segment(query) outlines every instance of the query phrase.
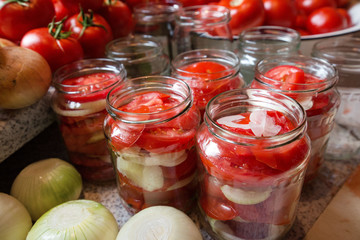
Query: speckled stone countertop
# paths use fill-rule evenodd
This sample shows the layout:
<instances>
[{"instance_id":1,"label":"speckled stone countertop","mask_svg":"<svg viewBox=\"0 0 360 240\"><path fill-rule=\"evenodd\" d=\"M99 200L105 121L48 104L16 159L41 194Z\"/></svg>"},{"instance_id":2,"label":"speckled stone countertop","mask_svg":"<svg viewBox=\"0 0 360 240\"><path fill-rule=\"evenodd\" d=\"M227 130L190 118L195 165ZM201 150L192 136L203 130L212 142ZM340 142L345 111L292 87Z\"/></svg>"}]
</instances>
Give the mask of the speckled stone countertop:
<instances>
[{"instance_id":1,"label":"speckled stone countertop","mask_svg":"<svg viewBox=\"0 0 360 240\"><path fill-rule=\"evenodd\" d=\"M306 234L340 188L346 180L360 163L360 159L337 160L331 159L327 159L320 170L318 175L315 179L304 186L298 208L297 216L294 225L285 238L289 240L296 239L303 239ZM131 217L121 205L115 182L98 185L84 182L84 198L94 200L102 203L112 212L117 220L120 227ZM203 231L203 237L207 240L213 239Z\"/></svg>"}]
</instances>

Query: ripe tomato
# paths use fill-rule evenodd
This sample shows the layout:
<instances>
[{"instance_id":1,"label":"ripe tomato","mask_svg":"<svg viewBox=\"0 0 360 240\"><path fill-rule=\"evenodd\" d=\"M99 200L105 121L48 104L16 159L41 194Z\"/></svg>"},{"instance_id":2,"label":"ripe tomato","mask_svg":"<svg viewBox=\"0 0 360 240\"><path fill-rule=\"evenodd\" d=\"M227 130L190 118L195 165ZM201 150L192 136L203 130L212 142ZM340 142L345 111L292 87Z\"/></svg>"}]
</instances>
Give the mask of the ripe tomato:
<instances>
[{"instance_id":1,"label":"ripe tomato","mask_svg":"<svg viewBox=\"0 0 360 240\"><path fill-rule=\"evenodd\" d=\"M22 0L12 1L4 0L0 0L0 31L5 38L15 41L20 41L24 34L30 30L35 28L46 27L51 21L55 14L54 6L51 0L32 0L26 1Z\"/></svg>"},{"instance_id":2,"label":"ripe tomato","mask_svg":"<svg viewBox=\"0 0 360 240\"><path fill-rule=\"evenodd\" d=\"M314 11L320 8L325 7L336 7L336 1L334 0L295 0L296 2L296 7L297 7L299 11L303 12L307 15L311 14Z\"/></svg>"},{"instance_id":3,"label":"ripe tomato","mask_svg":"<svg viewBox=\"0 0 360 240\"><path fill-rule=\"evenodd\" d=\"M21 41L20 46L31 49L39 53L46 59L50 66L53 72L58 68L66 64L83 58L83 50L79 42L74 38L70 37L68 33L62 31L62 22L55 22L53 21L50 25L50 29L46 28L39 28L31 30L25 34Z\"/></svg>"},{"instance_id":4,"label":"ripe tomato","mask_svg":"<svg viewBox=\"0 0 360 240\"><path fill-rule=\"evenodd\" d=\"M64 25L65 29L72 32L71 36L78 39L80 43L84 50L84 58L97 58L105 56L105 50L107 43L113 39L112 31L110 26L102 16L98 14L94 14L91 10L88 14L82 11L80 13L72 16L67 20Z\"/></svg>"},{"instance_id":5,"label":"ripe tomato","mask_svg":"<svg viewBox=\"0 0 360 240\"><path fill-rule=\"evenodd\" d=\"M67 9L60 0L52 0L54 5L55 13L55 20L58 21L59 21L65 18L65 17L72 16L74 14L76 14L76 8L75 10L71 9Z\"/></svg>"},{"instance_id":6,"label":"ripe tomato","mask_svg":"<svg viewBox=\"0 0 360 240\"><path fill-rule=\"evenodd\" d=\"M129 6L125 3L119 0L104 0L104 3L101 9L98 11L100 15L104 17L109 24L112 30L114 38L118 38L127 36L133 31L134 27L134 23L131 10Z\"/></svg>"},{"instance_id":7,"label":"ripe tomato","mask_svg":"<svg viewBox=\"0 0 360 240\"><path fill-rule=\"evenodd\" d=\"M292 0L263 0L265 12L265 20L264 24L267 25L271 25L287 27L293 27L296 21L297 11L297 10Z\"/></svg>"},{"instance_id":8,"label":"ripe tomato","mask_svg":"<svg viewBox=\"0 0 360 240\"><path fill-rule=\"evenodd\" d=\"M231 29L234 36L238 35L244 30L253 27L259 26L263 24L265 19L265 14L264 5L262 0L221 0L217 3L230 9L231 19L229 23Z\"/></svg>"},{"instance_id":9,"label":"ripe tomato","mask_svg":"<svg viewBox=\"0 0 360 240\"><path fill-rule=\"evenodd\" d=\"M65 7L70 10L70 11L75 13L80 11L80 6L84 11L91 10L95 11L99 9L100 9L103 3L103 0L60 0Z\"/></svg>"},{"instance_id":10,"label":"ripe tomato","mask_svg":"<svg viewBox=\"0 0 360 240\"><path fill-rule=\"evenodd\" d=\"M307 28L311 34L318 34L336 31L343 29L347 27L348 27L347 19L344 17L342 13L338 11L338 9L331 7L323 7L312 12L309 16L307 20Z\"/></svg>"},{"instance_id":11,"label":"ripe tomato","mask_svg":"<svg viewBox=\"0 0 360 240\"><path fill-rule=\"evenodd\" d=\"M224 199L217 198L210 196L201 196L200 199L200 205L203 210L206 214L208 216L214 219L220 220L223 221L230 220L236 217L237 215L236 211L232 203L231 202Z\"/></svg>"}]
</instances>

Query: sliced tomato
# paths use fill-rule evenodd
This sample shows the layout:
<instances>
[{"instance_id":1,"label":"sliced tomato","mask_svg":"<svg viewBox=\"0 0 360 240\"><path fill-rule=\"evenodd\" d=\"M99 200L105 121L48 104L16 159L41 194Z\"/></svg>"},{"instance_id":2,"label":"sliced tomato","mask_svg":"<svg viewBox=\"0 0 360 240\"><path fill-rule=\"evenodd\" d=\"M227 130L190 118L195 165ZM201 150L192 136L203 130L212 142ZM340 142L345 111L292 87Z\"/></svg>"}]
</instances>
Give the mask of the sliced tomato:
<instances>
[{"instance_id":1,"label":"sliced tomato","mask_svg":"<svg viewBox=\"0 0 360 240\"><path fill-rule=\"evenodd\" d=\"M228 69L229 68L224 65L213 61L200 61L202 62L198 62L190 64L182 68L183 71L190 72L185 75L191 76L191 73L201 74L203 75L200 75L203 80L207 80L216 79L220 78L224 76L224 71Z\"/></svg>"},{"instance_id":2,"label":"sliced tomato","mask_svg":"<svg viewBox=\"0 0 360 240\"><path fill-rule=\"evenodd\" d=\"M190 149L195 143L195 139L196 129L193 129L185 131L179 128L164 128L166 127L160 128L147 128L144 130L136 143L138 146L150 152L159 153L164 153L169 152L180 151L186 149Z\"/></svg>"},{"instance_id":3,"label":"sliced tomato","mask_svg":"<svg viewBox=\"0 0 360 240\"><path fill-rule=\"evenodd\" d=\"M271 69L265 73L265 77L275 80L279 81L280 83L279 88L283 90L299 90L303 87L299 86L299 84L304 84L305 82L305 74L303 70L297 67L289 65L280 65L282 66L278 66Z\"/></svg>"},{"instance_id":4,"label":"sliced tomato","mask_svg":"<svg viewBox=\"0 0 360 240\"><path fill-rule=\"evenodd\" d=\"M221 221L230 220L236 217L237 215L236 211L233 205L230 201L226 201L221 199L210 196L206 196L202 195L200 198L200 205L203 210L206 214L208 216L214 219L221 220Z\"/></svg>"},{"instance_id":5,"label":"sliced tomato","mask_svg":"<svg viewBox=\"0 0 360 240\"><path fill-rule=\"evenodd\" d=\"M132 146L139 138L143 131L146 125L142 124L131 124L125 123L121 121L116 121L111 124L111 145L113 146L114 150L114 151L118 151L124 148Z\"/></svg>"},{"instance_id":6,"label":"sliced tomato","mask_svg":"<svg viewBox=\"0 0 360 240\"><path fill-rule=\"evenodd\" d=\"M107 94L110 90L109 86L116 83L120 80L114 73L108 73L100 72L98 73L94 73L72 78L65 79L61 84L65 85L64 90L71 92L77 92L74 94L66 94L65 97L68 100L78 102L89 102L98 100L105 99Z\"/></svg>"}]
</instances>

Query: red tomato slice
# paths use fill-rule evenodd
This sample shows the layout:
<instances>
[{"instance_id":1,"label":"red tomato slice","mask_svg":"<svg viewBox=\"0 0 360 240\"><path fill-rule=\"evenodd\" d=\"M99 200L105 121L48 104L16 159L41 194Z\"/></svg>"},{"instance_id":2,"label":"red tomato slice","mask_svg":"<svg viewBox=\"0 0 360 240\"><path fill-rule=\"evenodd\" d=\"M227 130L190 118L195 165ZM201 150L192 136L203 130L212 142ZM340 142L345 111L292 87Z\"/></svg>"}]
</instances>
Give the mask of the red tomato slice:
<instances>
[{"instance_id":1,"label":"red tomato slice","mask_svg":"<svg viewBox=\"0 0 360 240\"><path fill-rule=\"evenodd\" d=\"M203 194L200 198L200 205L203 210L206 214L208 216L214 219L221 220L221 221L230 220L236 217L237 215L236 211L233 205L230 201L227 201L209 196L203 196Z\"/></svg>"},{"instance_id":2,"label":"red tomato slice","mask_svg":"<svg viewBox=\"0 0 360 240\"><path fill-rule=\"evenodd\" d=\"M192 73L198 74L196 75L199 76L204 80L208 80L217 79L222 77L225 76L224 70L225 72L228 68L228 67L222 64L216 62L210 61L201 61L203 62L199 62L191 64L190 64L182 68L183 72L184 71L190 72L186 74L183 75L190 76L191 76L191 72ZM199 74L201 74L201 75L197 75Z\"/></svg>"},{"instance_id":3,"label":"red tomato slice","mask_svg":"<svg viewBox=\"0 0 360 240\"><path fill-rule=\"evenodd\" d=\"M94 73L72 78L65 79L61 84L65 85L64 90L71 92L81 92L74 94L66 94L65 98L71 101L80 102L87 102L105 99L107 95L111 88L109 86L119 81L118 77L112 73L104 73L98 72L100 73Z\"/></svg>"},{"instance_id":4,"label":"red tomato slice","mask_svg":"<svg viewBox=\"0 0 360 240\"><path fill-rule=\"evenodd\" d=\"M273 79L281 82L280 89L285 90L297 90L302 89L297 85L300 84L304 84L305 82L305 74L303 70L297 67L289 65L282 65L273 68L267 72L265 73L265 77Z\"/></svg>"},{"instance_id":5,"label":"red tomato slice","mask_svg":"<svg viewBox=\"0 0 360 240\"><path fill-rule=\"evenodd\" d=\"M130 124L124 123L120 121L118 121L111 124L111 144L113 147L115 152L116 151L121 150L121 149L132 146L139 138L145 127L145 125L143 124Z\"/></svg>"}]
</instances>

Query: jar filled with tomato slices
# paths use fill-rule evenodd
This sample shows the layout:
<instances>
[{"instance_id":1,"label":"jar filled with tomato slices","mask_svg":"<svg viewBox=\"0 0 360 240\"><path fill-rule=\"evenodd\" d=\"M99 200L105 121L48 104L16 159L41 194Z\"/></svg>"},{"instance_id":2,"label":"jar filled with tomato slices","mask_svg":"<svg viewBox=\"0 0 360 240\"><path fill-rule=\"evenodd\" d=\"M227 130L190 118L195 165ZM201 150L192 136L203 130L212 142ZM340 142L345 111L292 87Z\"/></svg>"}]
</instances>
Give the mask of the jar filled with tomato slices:
<instances>
[{"instance_id":1,"label":"jar filled with tomato slices","mask_svg":"<svg viewBox=\"0 0 360 240\"><path fill-rule=\"evenodd\" d=\"M359 109L360 97L360 83L359 79L360 73L360 38L354 37L340 37L321 40L314 44L312 51L312 56L323 59L332 64L337 68L339 76L339 83L336 85L341 97L341 101L338 112L335 117L335 127L331 135L327 152L327 156L337 159L348 159L357 155L360 151L360 113Z\"/></svg>"},{"instance_id":2,"label":"jar filled with tomato slices","mask_svg":"<svg viewBox=\"0 0 360 240\"><path fill-rule=\"evenodd\" d=\"M126 70L127 74L127 78L132 78L151 75L168 75L170 71L169 57L164 53L163 48L160 42L155 38L151 36L147 35L133 35L123 38L119 38L112 41L107 44L106 49L106 57L112 59L123 64Z\"/></svg>"},{"instance_id":3,"label":"jar filled with tomato slices","mask_svg":"<svg viewBox=\"0 0 360 240\"><path fill-rule=\"evenodd\" d=\"M328 143L329 137L334 125L334 119L340 103L339 93L335 87L338 81L338 74L336 69L330 64L320 59L303 56L296 56L298 57L269 58L261 60L257 65L255 71L255 79L251 85L251 88L260 88L267 89L283 93L291 97L300 103L306 111L308 126L308 134L311 140L311 158L307 169L305 181L309 181L315 177L324 160L325 152Z\"/></svg>"},{"instance_id":4,"label":"jar filled with tomato slices","mask_svg":"<svg viewBox=\"0 0 360 240\"><path fill-rule=\"evenodd\" d=\"M295 101L285 95L262 89L236 89L219 94L210 101L206 108L204 123L200 127L197 134L197 146L200 164L200 192L198 202L200 213L200 219L208 233L216 239L280 239L291 227L294 221L310 153L310 142L306 132L307 125L304 109Z\"/></svg>"},{"instance_id":5,"label":"jar filled with tomato slices","mask_svg":"<svg viewBox=\"0 0 360 240\"><path fill-rule=\"evenodd\" d=\"M148 76L137 78L129 79L110 91L107 102L108 115L105 119L104 127L108 145L111 152L113 165L116 171L117 185L123 205L132 214L150 206L161 205L173 206L187 213L191 212L195 199L195 192L197 188L197 175L195 141L195 135L200 122L200 113L193 103L190 88L185 82L174 78L162 76Z\"/></svg>"},{"instance_id":6,"label":"jar filled with tomato slices","mask_svg":"<svg viewBox=\"0 0 360 240\"><path fill-rule=\"evenodd\" d=\"M237 55L230 51L217 49L202 49L200 50L193 50L182 53L175 57L171 63L171 75L184 81L189 85L192 91L194 103L199 109L202 116L204 113L206 104L208 103L211 98L222 92L242 87L244 83L240 70L240 61Z\"/></svg>"},{"instance_id":7,"label":"jar filled with tomato slices","mask_svg":"<svg viewBox=\"0 0 360 240\"><path fill-rule=\"evenodd\" d=\"M133 11L133 16L135 24L134 31L135 34L141 34L150 35L158 39L161 43L164 49L164 52L171 58L172 51L171 48L171 41L172 35L174 31L175 25L175 17L182 7L181 2L176 0L157 0L153 1L140 3L134 6Z\"/></svg>"},{"instance_id":8,"label":"jar filled with tomato slices","mask_svg":"<svg viewBox=\"0 0 360 240\"><path fill-rule=\"evenodd\" d=\"M67 148L70 160L80 173L85 180L92 181L106 181L115 179L115 176L105 138L103 131L103 124L106 114L106 96L112 87L125 79L126 73L122 65L115 61L107 59L88 59L76 61L63 66L54 73L53 84L56 90L52 97L52 108L57 115L60 130Z\"/></svg>"},{"instance_id":9,"label":"jar filled with tomato slices","mask_svg":"<svg viewBox=\"0 0 360 240\"><path fill-rule=\"evenodd\" d=\"M224 6L216 5L201 5L197 6L191 6L182 8L177 14L174 32L172 40L172 44L173 58L183 52L198 49L216 49L233 50L233 38L229 23L230 19L230 10Z\"/></svg>"},{"instance_id":10,"label":"jar filled with tomato slices","mask_svg":"<svg viewBox=\"0 0 360 240\"><path fill-rule=\"evenodd\" d=\"M266 57L280 58L284 56L297 55L300 45L300 34L296 30L289 28L277 26L258 26L260 27L255 27L244 30L239 36L237 53L239 54L241 66L241 72L243 75L247 86L253 81L256 63Z\"/></svg>"}]
</instances>

